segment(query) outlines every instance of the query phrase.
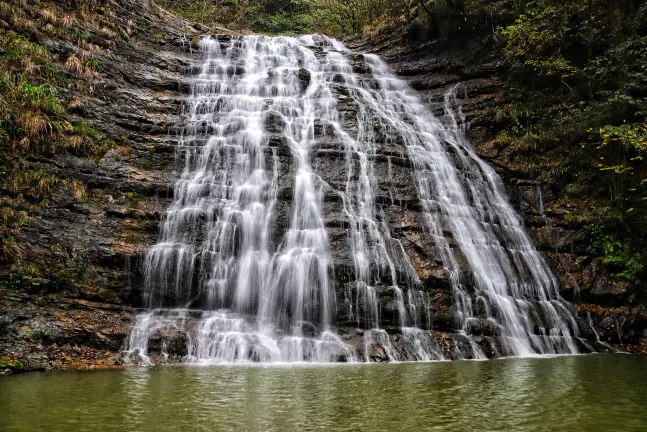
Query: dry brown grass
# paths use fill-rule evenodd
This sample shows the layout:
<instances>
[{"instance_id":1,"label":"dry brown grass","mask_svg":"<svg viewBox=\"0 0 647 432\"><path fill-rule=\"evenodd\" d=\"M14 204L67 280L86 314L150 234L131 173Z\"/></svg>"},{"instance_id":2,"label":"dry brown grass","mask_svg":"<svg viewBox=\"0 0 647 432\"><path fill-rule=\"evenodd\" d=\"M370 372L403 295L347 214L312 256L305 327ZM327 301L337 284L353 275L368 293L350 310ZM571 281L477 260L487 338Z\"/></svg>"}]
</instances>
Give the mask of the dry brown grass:
<instances>
[{"instance_id":1,"label":"dry brown grass","mask_svg":"<svg viewBox=\"0 0 647 432\"><path fill-rule=\"evenodd\" d=\"M14 149L27 150L31 147L36 146L45 149L52 150L54 145L59 139L72 130L71 125L66 121L54 118L52 118L40 111L26 108L19 112L16 119L16 125L23 138L17 141L13 145Z\"/></svg>"},{"instance_id":2,"label":"dry brown grass","mask_svg":"<svg viewBox=\"0 0 647 432\"><path fill-rule=\"evenodd\" d=\"M68 104L68 109L75 109L80 107L84 104L83 100L77 97L74 97Z\"/></svg>"},{"instance_id":3,"label":"dry brown grass","mask_svg":"<svg viewBox=\"0 0 647 432\"><path fill-rule=\"evenodd\" d=\"M42 8L38 11L42 21L46 23L56 24L58 20L54 12L53 12L46 8Z\"/></svg>"},{"instance_id":4,"label":"dry brown grass","mask_svg":"<svg viewBox=\"0 0 647 432\"><path fill-rule=\"evenodd\" d=\"M132 155L133 150L132 149L132 148L124 146L120 146L116 148L115 151L118 152L118 157L124 158L129 156Z\"/></svg>"},{"instance_id":5,"label":"dry brown grass","mask_svg":"<svg viewBox=\"0 0 647 432\"><path fill-rule=\"evenodd\" d=\"M80 76L85 79L89 80L96 77L97 73L88 62L85 57L85 53L81 53L81 59L74 54L69 57L65 64L65 68L74 73Z\"/></svg>"},{"instance_id":6,"label":"dry brown grass","mask_svg":"<svg viewBox=\"0 0 647 432\"><path fill-rule=\"evenodd\" d=\"M19 128L30 141L38 141L49 133L51 133L53 129L48 124L47 117L41 113L25 110L19 114L16 123Z\"/></svg>"},{"instance_id":7,"label":"dry brown grass","mask_svg":"<svg viewBox=\"0 0 647 432\"><path fill-rule=\"evenodd\" d=\"M81 150L86 147L85 145L85 141L84 137L80 136L69 136L71 137L67 137L64 143L66 149L74 151L78 151Z\"/></svg>"},{"instance_id":8,"label":"dry brown grass","mask_svg":"<svg viewBox=\"0 0 647 432\"><path fill-rule=\"evenodd\" d=\"M40 199L41 199L49 195L55 187L61 184L62 180L50 172L41 170L24 170L26 171L17 172L15 176L10 179L9 184L10 188L15 192L20 193L26 191Z\"/></svg>"},{"instance_id":9,"label":"dry brown grass","mask_svg":"<svg viewBox=\"0 0 647 432\"><path fill-rule=\"evenodd\" d=\"M78 75L82 75L83 71L83 63L81 59L74 54L72 54L66 61L64 65L64 68L71 72L72 72Z\"/></svg>"},{"instance_id":10,"label":"dry brown grass","mask_svg":"<svg viewBox=\"0 0 647 432\"><path fill-rule=\"evenodd\" d=\"M9 19L11 23L16 29L27 32L31 32L35 31L36 27L35 23L28 17L24 14L22 10L15 9L16 13Z\"/></svg>"},{"instance_id":11,"label":"dry brown grass","mask_svg":"<svg viewBox=\"0 0 647 432\"><path fill-rule=\"evenodd\" d=\"M41 66L33 62L30 57L25 57L22 62L25 71L27 75L34 75L40 71L41 70Z\"/></svg>"},{"instance_id":12,"label":"dry brown grass","mask_svg":"<svg viewBox=\"0 0 647 432\"><path fill-rule=\"evenodd\" d=\"M115 32L111 30L106 27L102 27L100 30L101 33L104 37L113 38L118 35Z\"/></svg>"},{"instance_id":13,"label":"dry brown grass","mask_svg":"<svg viewBox=\"0 0 647 432\"><path fill-rule=\"evenodd\" d=\"M67 14L62 17L61 22L62 25L67 28L71 28L77 25L77 21L75 17L73 15Z\"/></svg>"},{"instance_id":14,"label":"dry brown grass","mask_svg":"<svg viewBox=\"0 0 647 432\"><path fill-rule=\"evenodd\" d=\"M49 195L53 189L61 180L45 177L43 177L38 180L38 182L36 186L41 196Z\"/></svg>"},{"instance_id":15,"label":"dry brown grass","mask_svg":"<svg viewBox=\"0 0 647 432\"><path fill-rule=\"evenodd\" d=\"M84 183L76 179L69 182L75 197L78 201L83 202L87 201L88 194Z\"/></svg>"}]
</instances>

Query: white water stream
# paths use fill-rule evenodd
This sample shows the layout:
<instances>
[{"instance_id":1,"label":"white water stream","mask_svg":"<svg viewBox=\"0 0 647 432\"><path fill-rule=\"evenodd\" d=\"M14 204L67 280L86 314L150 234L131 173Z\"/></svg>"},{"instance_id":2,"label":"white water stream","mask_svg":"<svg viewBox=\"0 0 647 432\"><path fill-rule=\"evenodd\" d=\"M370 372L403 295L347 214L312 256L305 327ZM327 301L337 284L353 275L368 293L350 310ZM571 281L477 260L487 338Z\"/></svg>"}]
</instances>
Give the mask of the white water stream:
<instances>
[{"instance_id":1,"label":"white water stream","mask_svg":"<svg viewBox=\"0 0 647 432\"><path fill-rule=\"evenodd\" d=\"M388 361L443 360L443 351L431 334L430 300L400 240L392 236L381 206L375 201L378 179L373 165L384 139L403 144L411 163L425 223L453 289L458 334L469 347L466 358L485 358L470 332L472 324L486 322L501 340L502 354L520 356L550 353L577 353L573 338L579 331L569 305L558 297L558 284L505 195L501 179L474 152L465 136L465 126L454 91L445 96L445 119L434 117L405 82L394 76L377 56L363 56L368 74L354 73L346 47L322 36L288 37L244 36L225 44L210 36L201 40L202 60L189 80L191 91L185 103L185 120L178 155L184 169L175 187L174 199L162 223L160 241L145 254L145 312L139 315L126 347L129 358L147 362L150 341L161 338L163 353L170 334L185 334L186 361L218 363L245 362L322 362L371 360L369 353L379 350ZM325 224L324 201L326 193L335 195L343 206L354 273L341 296L336 287L329 233ZM318 175L312 159L318 135L327 135L343 148L344 186L334 188ZM349 318L361 332L363 342L353 344L338 335L335 315L340 297ZM395 303L394 324L398 331L382 329L380 292L388 292ZM353 102L356 108L356 129L346 130L338 108L340 97ZM276 227L278 196L289 195L290 211L282 231ZM377 135L376 131L387 131L386 137Z\"/></svg>"}]
</instances>

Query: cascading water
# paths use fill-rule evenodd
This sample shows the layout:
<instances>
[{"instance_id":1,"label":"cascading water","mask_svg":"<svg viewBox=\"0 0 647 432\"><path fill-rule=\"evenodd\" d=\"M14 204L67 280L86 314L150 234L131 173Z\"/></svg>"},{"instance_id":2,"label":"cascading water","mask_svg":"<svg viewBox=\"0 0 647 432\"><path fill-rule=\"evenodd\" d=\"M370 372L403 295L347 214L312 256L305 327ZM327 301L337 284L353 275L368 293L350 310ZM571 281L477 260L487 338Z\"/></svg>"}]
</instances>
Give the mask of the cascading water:
<instances>
[{"instance_id":1,"label":"cascading water","mask_svg":"<svg viewBox=\"0 0 647 432\"><path fill-rule=\"evenodd\" d=\"M353 353L330 329L334 300L330 282L331 263L328 240L321 213L322 189L310 167L309 154L317 112L325 108L326 100L320 101L308 95L317 90L324 75L314 53L295 40L282 38L245 37L237 40L222 53L218 39L206 38L201 41L204 60L199 72L190 82L192 94L186 103L187 120L180 149L186 164L175 189L175 199L162 226L162 240L148 252L144 266L146 274L146 298L150 309L172 302L176 306L198 306L207 311L199 314L196 333L187 354L195 359L222 362L245 361L352 361ZM274 253L270 252L270 226L278 188L279 164L277 143L287 143L296 167L291 224ZM148 312L161 318L139 320L149 331L141 331L138 324L128 347L143 356L151 336L170 315L160 310ZM266 124L271 120L285 139L272 141ZM313 82L305 87L299 73L312 73Z\"/></svg>"},{"instance_id":2,"label":"cascading water","mask_svg":"<svg viewBox=\"0 0 647 432\"><path fill-rule=\"evenodd\" d=\"M470 359L486 357L469 333L475 322L488 322L507 355L577 352L571 333L577 333L577 325L567 304L559 299L557 282L506 198L499 177L473 151L464 135L465 120L455 113L455 92L446 95L446 122L434 118L404 82L393 76L379 58L367 54L363 76L347 61L352 54L339 43L321 36L287 37L244 36L225 43L208 36L199 43L204 57L187 80L190 93L185 103L184 125L178 152L184 170L175 186L174 199L162 223L160 241L146 253L144 263L146 312L139 315L127 344L128 357L146 362L149 345L160 341L159 351L168 352L170 343L183 345L174 351L195 362L314 362L390 360L397 361L444 359L443 351L431 332L430 300L401 241L392 235L382 201L376 194L380 182L374 166L384 142L399 142L408 156L426 224L453 289L459 336L467 342ZM329 200L341 202L352 263L348 282L342 290L337 284L325 209ZM316 169L315 155L328 151L322 137L334 142L345 182L335 185ZM335 315L340 310L362 339L358 344L348 332L339 336ZM354 105L352 128L339 105L342 99ZM392 319L385 329L382 299L391 298ZM289 210L279 209L281 200L289 203Z\"/></svg>"},{"instance_id":3,"label":"cascading water","mask_svg":"<svg viewBox=\"0 0 647 432\"><path fill-rule=\"evenodd\" d=\"M444 102L446 122L442 123L429 112L403 82L392 75L385 64L377 56L366 56L375 77L380 85L371 102L376 113L404 141L415 169L418 193L426 218L427 225L445 265L455 292L456 316L464 333L475 319L487 319L501 337L505 354L516 356L549 353L578 353L572 334L579 331L568 304L559 297L558 284L543 257L536 249L505 195L503 184L495 171L477 156L467 140L464 129L466 122L459 108L455 113L456 88L446 94ZM458 247L451 247L444 232L447 226ZM480 357L479 349L474 345L475 356Z\"/></svg>"}]
</instances>

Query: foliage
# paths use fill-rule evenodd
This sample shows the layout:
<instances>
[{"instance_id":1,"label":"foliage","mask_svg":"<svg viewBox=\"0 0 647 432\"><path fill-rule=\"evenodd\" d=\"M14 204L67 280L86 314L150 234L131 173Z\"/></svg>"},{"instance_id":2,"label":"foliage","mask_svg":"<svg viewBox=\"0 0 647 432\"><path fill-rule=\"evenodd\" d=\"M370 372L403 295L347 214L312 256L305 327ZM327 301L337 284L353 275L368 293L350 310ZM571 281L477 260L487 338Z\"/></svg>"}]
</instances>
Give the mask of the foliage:
<instances>
[{"instance_id":1,"label":"foliage","mask_svg":"<svg viewBox=\"0 0 647 432\"><path fill-rule=\"evenodd\" d=\"M20 369L25 367L23 363L20 360L16 359L12 359L7 356L3 356L1 357L0 358L0 368L16 368Z\"/></svg>"},{"instance_id":2,"label":"foliage","mask_svg":"<svg viewBox=\"0 0 647 432\"><path fill-rule=\"evenodd\" d=\"M320 32L333 36L341 37L362 34L371 36L409 25L416 21L426 22L434 18L443 17L446 11L467 9L481 13L485 11L484 5L492 3L492 0L469 0L465 1L451 0L159 0L159 4L192 20L209 25L218 24L235 29L243 29L272 34L284 34L288 35L305 33Z\"/></svg>"},{"instance_id":3,"label":"foliage","mask_svg":"<svg viewBox=\"0 0 647 432\"><path fill-rule=\"evenodd\" d=\"M388 34L398 34L418 40L435 35L446 37L453 31L464 34L477 27L487 26L494 16L505 10L502 6L503 2L495 0L315 0L313 9L319 31L335 36L342 37L359 35L370 38Z\"/></svg>"},{"instance_id":4,"label":"foliage","mask_svg":"<svg viewBox=\"0 0 647 432\"><path fill-rule=\"evenodd\" d=\"M647 37L633 34L618 43L591 60L584 70L585 74L590 77L593 97L605 104L604 108L613 122L618 123L626 121L639 121L647 118L647 100L644 95L647 87Z\"/></svg>"},{"instance_id":5,"label":"foliage","mask_svg":"<svg viewBox=\"0 0 647 432\"><path fill-rule=\"evenodd\" d=\"M568 20L572 4L567 3L556 6L552 6L537 10L533 8L525 14L520 15L512 25L503 28L499 31L499 35L504 41L503 53L510 60L528 67L539 74L552 75L557 75L563 78L580 73L579 68L565 58L562 52L562 48L567 42L567 35L564 30L568 25Z\"/></svg>"},{"instance_id":6,"label":"foliage","mask_svg":"<svg viewBox=\"0 0 647 432\"><path fill-rule=\"evenodd\" d=\"M518 3L518 12L514 21L499 28L496 34L509 70L509 92L513 101L504 111L514 110L528 113L522 123L513 116L500 115L499 119L511 140L517 142L518 155L534 166L540 179L568 192L572 198L588 202L588 230L593 248L599 252L606 268L620 279L641 284L645 268L643 251L647 243L647 203L646 178L647 124L647 6L639 1L596 0L572 1L538 0Z\"/></svg>"},{"instance_id":7,"label":"foliage","mask_svg":"<svg viewBox=\"0 0 647 432\"><path fill-rule=\"evenodd\" d=\"M320 17L320 26L325 32L341 36L361 33L366 27L383 28L388 27L384 21L388 21L388 26L396 26L401 25L411 16L416 13L419 6L428 2L412 0L319 0L318 5L321 12Z\"/></svg>"},{"instance_id":8,"label":"foliage","mask_svg":"<svg viewBox=\"0 0 647 432\"><path fill-rule=\"evenodd\" d=\"M638 180L635 176L637 167L641 166L647 154L647 124L625 124L618 126L609 125L599 129L602 143L596 149L605 151L606 156L599 156L598 166L601 171L607 173L612 177L610 181L611 188L611 199L616 201L618 207L623 208L625 199L625 192L635 192ZM627 191L624 186L624 182L634 180ZM644 184L647 180L641 180L640 185ZM647 196L640 199L645 200Z\"/></svg>"},{"instance_id":9,"label":"foliage","mask_svg":"<svg viewBox=\"0 0 647 432\"><path fill-rule=\"evenodd\" d=\"M173 11L194 21L209 25L217 24L235 29L241 29L273 34L295 34L310 33L315 31L315 13L316 7L315 0L158 0L161 5Z\"/></svg>"},{"instance_id":10,"label":"foliage","mask_svg":"<svg viewBox=\"0 0 647 432\"><path fill-rule=\"evenodd\" d=\"M310 14L281 12L276 14L262 14L251 22L251 26L256 29L265 33L273 34L292 35L311 33L315 27L314 17Z\"/></svg>"},{"instance_id":11,"label":"foliage","mask_svg":"<svg viewBox=\"0 0 647 432\"><path fill-rule=\"evenodd\" d=\"M588 225L587 230L592 239L592 247L598 251L602 257L602 263L619 279L634 283L640 283L644 276L645 267L643 254L632 249L630 244L620 238L620 234L615 230L610 229L609 221L607 220L605 224L600 223Z\"/></svg>"}]
</instances>

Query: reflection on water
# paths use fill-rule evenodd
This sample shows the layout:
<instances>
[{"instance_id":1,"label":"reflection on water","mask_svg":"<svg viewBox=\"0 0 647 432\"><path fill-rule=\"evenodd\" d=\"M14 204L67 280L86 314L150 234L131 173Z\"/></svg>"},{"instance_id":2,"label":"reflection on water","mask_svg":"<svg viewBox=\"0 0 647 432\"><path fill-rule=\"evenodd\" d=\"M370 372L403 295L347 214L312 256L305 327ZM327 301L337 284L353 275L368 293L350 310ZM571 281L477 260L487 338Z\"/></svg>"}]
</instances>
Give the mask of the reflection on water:
<instances>
[{"instance_id":1,"label":"reflection on water","mask_svg":"<svg viewBox=\"0 0 647 432\"><path fill-rule=\"evenodd\" d=\"M508 359L493 361L414 364L268 367L166 367L98 372L29 374L15 377L0 377L0 431L210 431L233 430L267 431L314 430L337 431L346 430L461 431L466 430L585 431L597 430L636 431L647 430L647 357L623 355L599 355L534 359Z\"/></svg>"}]
</instances>

